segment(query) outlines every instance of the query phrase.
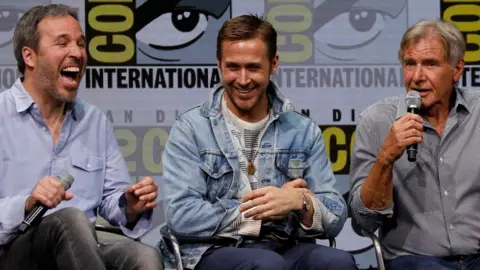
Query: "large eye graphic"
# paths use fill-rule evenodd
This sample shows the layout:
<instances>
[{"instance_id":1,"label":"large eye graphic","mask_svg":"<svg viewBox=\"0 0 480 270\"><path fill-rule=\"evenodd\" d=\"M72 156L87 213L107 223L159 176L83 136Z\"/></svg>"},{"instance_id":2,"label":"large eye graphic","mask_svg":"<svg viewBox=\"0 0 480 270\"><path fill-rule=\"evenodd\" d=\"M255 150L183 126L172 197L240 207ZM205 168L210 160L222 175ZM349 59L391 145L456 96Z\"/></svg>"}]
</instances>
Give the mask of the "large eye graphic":
<instances>
[{"instance_id":1,"label":"large eye graphic","mask_svg":"<svg viewBox=\"0 0 480 270\"><path fill-rule=\"evenodd\" d=\"M174 50L186 47L193 43L202 36L208 25L208 16L201 12L195 11L184 10L182 11L176 11L163 14L154 20L139 31L136 36L138 40L154 48L164 50Z\"/></svg>"}]
</instances>

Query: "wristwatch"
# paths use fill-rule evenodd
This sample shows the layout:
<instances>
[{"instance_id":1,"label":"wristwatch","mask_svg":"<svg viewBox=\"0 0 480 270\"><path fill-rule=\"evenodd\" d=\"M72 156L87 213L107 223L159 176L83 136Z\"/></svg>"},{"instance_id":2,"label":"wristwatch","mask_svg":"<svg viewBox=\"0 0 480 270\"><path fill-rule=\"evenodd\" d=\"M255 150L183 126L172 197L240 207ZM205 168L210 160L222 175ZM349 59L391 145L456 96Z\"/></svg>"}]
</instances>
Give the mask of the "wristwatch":
<instances>
[{"instance_id":1,"label":"wristwatch","mask_svg":"<svg viewBox=\"0 0 480 270\"><path fill-rule=\"evenodd\" d=\"M299 215L302 215L306 213L310 208L309 202L304 192L302 191L301 193L303 201L303 208L300 210L299 210L295 212Z\"/></svg>"}]
</instances>

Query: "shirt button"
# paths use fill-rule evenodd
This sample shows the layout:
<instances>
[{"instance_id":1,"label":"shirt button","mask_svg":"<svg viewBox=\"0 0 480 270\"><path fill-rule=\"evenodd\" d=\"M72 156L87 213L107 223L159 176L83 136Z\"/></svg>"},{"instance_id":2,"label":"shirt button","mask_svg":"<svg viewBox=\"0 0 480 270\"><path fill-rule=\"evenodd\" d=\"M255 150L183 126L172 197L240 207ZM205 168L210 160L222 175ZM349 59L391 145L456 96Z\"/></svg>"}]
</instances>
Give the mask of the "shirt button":
<instances>
[{"instance_id":1,"label":"shirt button","mask_svg":"<svg viewBox=\"0 0 480 270\"><path fill-rule=\"evenodd\" d=\"M454 229L454 225L452 224L450 224L449 227L452 231Z\"/></svg>"},{"instance_id":2,"label":"shirt button","mask_svg":"<svg viewBox=\"0 0 480 270\"><path fill-rule=\"evenodd\" d=\"M87 164L87 168L90 169L91 165L90 167L90 164Z\"/></svg>"},{"instance_id":3,"label":"shirt button","mask_svg":"<svg viewBox=\"0 0 480 270\"><path fill-rule=\"evenodd\" d=\"M439 160L441 162L443 162L444 158L443 160L443 157L440 157Z\"/></svg>"},{"instance_id":4,"label":"shirt button","mask_svg":"<svg viewBox=\"0 0 480 270\"><path fill-rule=\"evenodd\" d=\"M448 196L448 191L446 189L444 192L445 197L446 196Z\"/></svg>"}]
</instances>

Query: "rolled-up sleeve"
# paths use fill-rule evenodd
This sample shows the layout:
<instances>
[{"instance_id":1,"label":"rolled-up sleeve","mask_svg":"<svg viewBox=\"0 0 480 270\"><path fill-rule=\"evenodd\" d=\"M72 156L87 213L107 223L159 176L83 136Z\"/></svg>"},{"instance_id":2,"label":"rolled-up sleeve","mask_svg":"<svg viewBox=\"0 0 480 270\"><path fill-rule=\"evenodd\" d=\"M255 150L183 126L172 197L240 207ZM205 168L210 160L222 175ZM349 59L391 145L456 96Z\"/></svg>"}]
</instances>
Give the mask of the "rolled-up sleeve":
<instances>
[{"instance_id":1,"label":"rolled-up sleeve","mask_svg":"<svg viewBox=\"0 0 480 270\"><path fill-rule=\"evenodd\" d=\"M307 161L308 167L305 171L304 178L308 182L308 187L313 193L312 199L314 204L314 212L313 223L310 229L302 224L302 229L306 229L309 233L314 232L323 233L327 237L336 237L340 232L343 227L347 217L347 205L339 191L335 187L336 183L336 179L333 173L331 165L327 157L323 137L321 131L318 126L312 124L310 128L313 133L314 140L310 156Z\"/></svg>"},{"instance_id":2,"label":"rolled-up sleeve","mask_svg":"<svg viewBox=\"0 0 480 270\"><path fill-rule=\"evenodd\" d=\"M0 212L0 245L4 245L9 243L12 239L18 235L18 230L20 225L25 217L25 203L29 195L18 195L20 196L8 197L0 199L0 209L2 209Z\"/></svg>"},{"instance_id":3,"label":"rolled-up sleeve","mask_svg":"<svg viewBox=\"0 0 480 270\"><path fill-rule=\"evenodd\" d=\"M349 205L354 223L358 225L363 229L372 233L376 231L386 218L392 218L394 206L393 201L388 208L379 211L370 209L366 207L361 199L361 188L363 183L368 176L377 159L377 154L381 146L381 143L375 131L372 121L368 116L361 115L356 130L354 139L355 143L351 157L350 174L350 190L348 203Z\"/></svg>"}]
</instances>

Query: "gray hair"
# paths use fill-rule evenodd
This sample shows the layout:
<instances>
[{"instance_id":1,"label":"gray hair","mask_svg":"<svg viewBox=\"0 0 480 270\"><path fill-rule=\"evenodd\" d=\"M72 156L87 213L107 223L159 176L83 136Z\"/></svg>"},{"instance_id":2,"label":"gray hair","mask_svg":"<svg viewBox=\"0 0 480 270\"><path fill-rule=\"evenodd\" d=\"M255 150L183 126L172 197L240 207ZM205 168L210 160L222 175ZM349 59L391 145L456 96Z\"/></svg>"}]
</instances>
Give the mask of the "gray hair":
<instances>
[{"instance_id":1,"label":"gray hair","mask_svg":"<svg viewBox=\"0 0 480 270\"><path fill-rule=\"evenodd\" d=\"M404 50L410 45L418 42L423 39L430 38L437 38L442 43L444 50L444 55L451 66L455 67L459 60L463 58L466 48L466 43L461 32L460 32L456 26L451 23L437 19L432 19L428 20L421 20L409 27L403 36L400 45L398 53L399 62L403 64Z\"/></svg>"},{"instance_id":2,"label":"gray hair","mask_svg":"<svg viewBox=\"0 0 480 270\"><path fill-rule=\"evenodd\" d=\"M17 65L20 72L24 75L25 67L25 63L23 58L22 49L26 46L31 48L37 53L40 37L38 30L38 25L40 21L47 17L52 17L71 16L78 21L78 14L76 9L62 4L51 4L44 6L36 6L27 11L20 19L16 25L13 37L13 45L14 55L17 61Z\"/></svg>"}]
</instances>

